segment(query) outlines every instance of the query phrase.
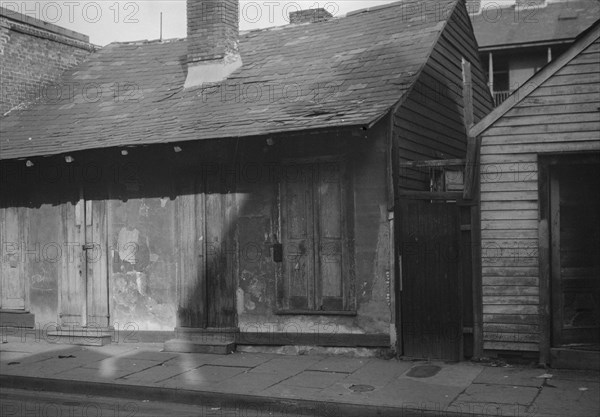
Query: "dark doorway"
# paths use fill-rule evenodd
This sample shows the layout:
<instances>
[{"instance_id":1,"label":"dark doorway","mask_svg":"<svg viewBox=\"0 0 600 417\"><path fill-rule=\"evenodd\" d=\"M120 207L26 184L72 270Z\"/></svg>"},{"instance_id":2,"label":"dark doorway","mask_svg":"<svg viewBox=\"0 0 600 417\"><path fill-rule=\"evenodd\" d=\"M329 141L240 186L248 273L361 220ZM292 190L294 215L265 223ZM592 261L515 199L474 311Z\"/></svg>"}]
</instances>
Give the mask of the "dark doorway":
<instances>
[{"instance_id":1,"label":"dark doorway","mask_svg":"<svg viewBox=\"0 0 600 417\"><path fill-rule=\"evenodd\" d=\"M550 223L551 245L551 281L552 347L580 347L597 348L600 342L600 164L557 164L550 169Z\"/></svg>"}]
</instances>

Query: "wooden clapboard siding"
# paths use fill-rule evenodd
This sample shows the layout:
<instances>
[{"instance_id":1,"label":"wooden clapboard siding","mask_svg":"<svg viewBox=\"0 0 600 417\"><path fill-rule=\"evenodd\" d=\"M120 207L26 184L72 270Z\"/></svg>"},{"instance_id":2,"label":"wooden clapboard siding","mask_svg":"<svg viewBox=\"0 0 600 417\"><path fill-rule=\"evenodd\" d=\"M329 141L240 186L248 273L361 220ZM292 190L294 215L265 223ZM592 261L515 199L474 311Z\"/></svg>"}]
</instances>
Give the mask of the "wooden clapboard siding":
<instances>
[{"instance_id":1,"label":"wooden clapboard siding","mask_svg":"<svg viewBox=\"0 0 600 417\"><path fill-rule=\"evenodd\" d=\"M484 349L498 350L535 351L539 349L542 325L539 321L540 297L539 245L538 154L550 153L600 151L600 119L598 110L600 106L600 43L597 39L570 60L563 62L556 72L538 85L534 78L528 83L531 87L515 92L516 102L498 118L481 131L481 213Z\"/></svg>"},{"instance_id":2,"label":"wooden clapboard siding","mask_svg":"<svg viewBox=\"0 0 600 417\"><path fill-rule=\"evenodd\" d=\"M477 51L477 45L472 33L471 23L464 7L456 7L452 13L416 83L394 117L394 128L398 154L401 160L419 160L465 158L467 133L464 117L462 59L472 63L473 118L475 122L481 120L493 106ZM427 190L429 186L429 169L402 168L398 173L399 186L404 189Z\"/></svg>"}]
</instances>

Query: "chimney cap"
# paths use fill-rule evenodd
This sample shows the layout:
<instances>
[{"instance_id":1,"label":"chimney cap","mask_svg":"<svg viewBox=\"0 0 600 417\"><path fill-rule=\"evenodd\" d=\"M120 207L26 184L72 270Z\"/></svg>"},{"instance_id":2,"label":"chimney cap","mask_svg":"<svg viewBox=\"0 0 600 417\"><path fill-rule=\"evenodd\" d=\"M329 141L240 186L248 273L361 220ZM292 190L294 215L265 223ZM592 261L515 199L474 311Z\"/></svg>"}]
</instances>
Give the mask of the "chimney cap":
<instances>
[{"instance_id":1,"label":"chimney cap","mask_svg":"<svg viewBox=\"0 0 600 417\"><path fill-rule=\"evenodd\" d=\"M291 12L289 14L289 20L291 24L314 23L328 20L334 17L332 14L324 8L313 8L309 9Z\"/></svg>"}]
</instances>

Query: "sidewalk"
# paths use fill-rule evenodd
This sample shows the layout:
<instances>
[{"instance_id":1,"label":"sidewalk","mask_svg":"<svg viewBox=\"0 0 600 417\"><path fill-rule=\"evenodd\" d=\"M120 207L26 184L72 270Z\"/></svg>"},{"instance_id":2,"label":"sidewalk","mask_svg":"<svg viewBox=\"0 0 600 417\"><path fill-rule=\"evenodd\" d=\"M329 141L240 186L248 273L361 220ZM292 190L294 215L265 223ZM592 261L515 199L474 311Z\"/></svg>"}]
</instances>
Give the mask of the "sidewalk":
<instances>
[{"instance_id":1,"label":"sidewalk","mask_svg":"<svg viewBox=\"0 0 600 417\"><path fill-rule=\"evenodd\" d=\"M292 356L256 353L237 353L229 355L187 354L161 352L163 344L114 344L101 347L89 347L49 344L44 341L21 343L19 339L10 337L0 347L0 384L3 388L36 389L40 390L209 405L215 409L232 405L249 410L266 411L247 415L268 415L272 412L317 416L397 416L420 415L443 416L468 415L503 416L557 416L598 417L600 410L600 375L592 372L485 366L468 362L452 364L418 361L406 361L314 355Z\"/></svg>"}]
</instances>

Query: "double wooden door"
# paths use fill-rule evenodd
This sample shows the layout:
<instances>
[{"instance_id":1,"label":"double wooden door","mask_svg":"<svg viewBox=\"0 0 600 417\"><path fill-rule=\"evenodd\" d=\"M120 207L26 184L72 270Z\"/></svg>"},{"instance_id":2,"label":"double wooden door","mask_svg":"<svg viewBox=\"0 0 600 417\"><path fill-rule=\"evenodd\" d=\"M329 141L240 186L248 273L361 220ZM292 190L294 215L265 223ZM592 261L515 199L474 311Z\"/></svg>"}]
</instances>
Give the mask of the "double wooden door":
<instances>
[{"instance_id":1,"label":"double wooden door","mask_svg":"<svg viewBox=\"0 0 600 417\"><path fill-rule=\"evenodd\" d=\"M60 325L70 327L84 327L107 328L110 324L109 302L108 295L108 250L106 204L104 200L94 201L81 199L76 204L66 203L63 207L63 233L66 239L66 252L63 258L63 274L59 291Z\"/></svg>"}]
</instances>

